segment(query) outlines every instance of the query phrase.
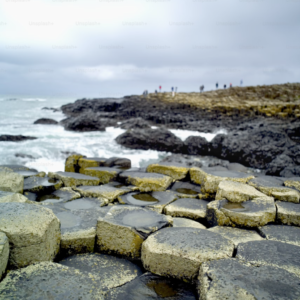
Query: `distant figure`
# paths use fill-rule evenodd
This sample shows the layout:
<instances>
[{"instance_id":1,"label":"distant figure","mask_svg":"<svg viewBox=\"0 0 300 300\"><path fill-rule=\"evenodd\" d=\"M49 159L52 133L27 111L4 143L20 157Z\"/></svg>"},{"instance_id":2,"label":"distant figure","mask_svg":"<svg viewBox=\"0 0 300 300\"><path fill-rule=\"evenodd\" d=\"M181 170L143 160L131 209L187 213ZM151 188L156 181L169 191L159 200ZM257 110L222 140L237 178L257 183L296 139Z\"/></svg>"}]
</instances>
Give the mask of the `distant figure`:
<instances>
[{"instance_id":1,"label":"distant figure","mask_svg":"<svg viewBox=\"0 0 300 300\"><path fill-rule=\"evenodd\" d=\"M161 88L163 87L159 86L159 92L161 92Z\"/></svg>"},{"instance_id":2,"label":"distant figure","mask_svg":"<svg viewBox=\"0 0 300 300\"><path fill-rule=\"evenodd\" d=\"M241 80L240 83L241 87L243 84L243 80Z\"/></svg>"},{"instance_id":3,"label":"distant figure","mask_svg":"<svg viewBox=\"0 0 300 300\"><path fill-rule=\"evenodd\" d=\"M155 92L156 95L158 93L156 89Z\"/></svg>"},{"instance_id":4,"label":"distant figure","mask_svg":"<svg viewBox=\"0 0 300 300\"><path fill-rule=\"evenodd\" d=\"M226 84L224 84L224 89L226 89Z\"/></svg>"},{"instance_id":5,"label":"distant figure","mask_svg":"<svg viewBox=\"0 0 300 300\"><path fill-rule=\"evenodd\" d=\"M216 89L218 89L218 81L216 84Z\"/></svg>"},{"instance_id":6,"label":"distant figure","mask_svg":"<svg viewBox=\"0 0 300 300\"><path fill-rule=\"evenodd\" d=\"M204 85L201 85L200 88L200 92L201 94L204 90Z\"/></svg>"},{"instance_id":7,"label":"distant figure","mask_svg":"<svg viewBox=\"0 0 300 300\"><path fill-rule=\"evenodd\" d=\"M230 88L232 88L232 83L230 83Z\"/></svg>"},{"instance_id":8,"label":"distant figure","mask_svg":"<svg viewBox=\"0 0 300 300\"><path fill-rule=\"evenodd\" d=\"M174 87L171 88L172 93L172 97L174 97L175 93L174 92Z\"/></svg>"}]
</instances>

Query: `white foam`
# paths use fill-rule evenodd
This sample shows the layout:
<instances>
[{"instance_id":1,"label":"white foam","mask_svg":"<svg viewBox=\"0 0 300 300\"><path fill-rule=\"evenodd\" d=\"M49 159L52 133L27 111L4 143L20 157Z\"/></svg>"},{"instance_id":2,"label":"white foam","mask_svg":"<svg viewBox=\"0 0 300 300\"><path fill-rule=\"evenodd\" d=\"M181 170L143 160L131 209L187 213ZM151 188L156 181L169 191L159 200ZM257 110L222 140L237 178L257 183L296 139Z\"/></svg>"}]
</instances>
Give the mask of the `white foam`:
<instances>
[{"instance_id":1,"label":"white foam","mask_svg":"<svg viewBox=\"0 0 300 300\"><path fill-rule=\"evenodd\" d=\"M199 136L203 137L209 142L218 134L227 134L227 132L225 129L221 129L216 131L212 133L207 133L196 131L174 129L169 130L175 135L181 139L182 141L186 140L189 136Z\"/></svg>"}]
</instances>

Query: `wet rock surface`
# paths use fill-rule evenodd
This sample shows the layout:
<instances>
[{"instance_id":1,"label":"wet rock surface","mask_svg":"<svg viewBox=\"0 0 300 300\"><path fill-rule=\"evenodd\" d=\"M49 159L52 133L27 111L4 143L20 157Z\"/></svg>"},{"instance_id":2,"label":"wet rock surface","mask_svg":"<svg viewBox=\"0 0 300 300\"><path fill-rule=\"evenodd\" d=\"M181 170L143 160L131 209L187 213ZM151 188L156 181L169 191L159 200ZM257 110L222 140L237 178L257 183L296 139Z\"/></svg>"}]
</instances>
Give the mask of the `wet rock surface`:
<instances>
[{"instance_id":1,"label":"wet rock surface","mask_svg":"<svg viewBox=\"0 0 300 300\"><path fill-rule=\"evenodd\" d=\"M145 209L132 206L117 206L111 208L107 214L102 218L98 218L97 229L97 244L99 251L104 251L110 253L114 253L125 256L135 258L140 257L141 246L145 239L152 233L164 227L171 226L172 222L170 219L165 216L150 210Z\"/></svg>"},{"instance_id":2,"label":"wet rock surface","mask_svg":"<svg viewBox=\"0 0 300 300\"><path fill-rule=\"evenodd\" d=\"M283 243L278 241L268 240L264 240L262 241L251 241L243 244L239 244L237 250L237 256L236 256L239 260L247 262L255 266L264 266L262 265L272 266L283 269L300 277L300 259L298 254L299 252L299 247L288 243Z\"/></svg>"},{"instance_id":3,"label":"wet rock surface","mask_svg":"<svg viewBox=\"0 0 300 300\"><path fill-rule=\"evenodd\" d=\"M4 168L0 168L0 191L23 193L24 180L22 176L10 170L9 168L3 167Z\"/></svg>"},{"instance_id":4,"label":"wet rock surface","mask_svg":"<svg viewBox=\"0 0 300 300\"><path fill-rule=\"evenodd\" d=\"M57 125L58 123L58 122L52 119L46 118L42 118L37 120L33 123L36 124L52 125Z\"/></svg>"},{"instance_id":5,"label":"wet rock surface","mask_svg":"<svg viewBox=\"0 0 300 300\"><path fill-rule=\"evenodd\" d=\"M235 259L222 259L220 260L203 263L200 269L199 276L199 289L200 299L210 299L214 300L221 299L273 299L280 300L297 299L300 297L299 278L293 274L279 268L270 266L250 267Z\"/></svg>"},{"instance_id":6,"label":"wet rock surface","mask_svg":"<svg viewBox=\"0 0 300 300\"><path fill-rule=\"evenodd\" d=\"M149 300L155 299L160 300L164 299L181 300L185 299L188 300L196 300L196 294L193 290L191 286L178 280L171 279L158 276L150 273L147 273L119 288L113 290L109 292L105 295L105 300L128 300L126 299L138 300L142 299Z\"/></svg>"},{"instance_id":7,"label":"wet rock surface","mask_svg":"<svg viewBox=\"0 0 300 300\"><path fill-rule=\"evenodd\" d=\"M166 162L164 163L152 164L147 167L147 172L159 173L162 174L167 175L171 177L176 180L180 180L185 178L186 177L189 170L190 169L186 166L182 164L176 163L170 163Z\"/></svg>"},{"instance_id":8,"label":"wet rock surface","mask_svg":"<svg viewBox=\"0 0 300 300\"><path fill-rule=\"evenodd\" d=\"M234 246L232 242L218 234L205 229L191 228L176 228L165 228L150 236L142 245L142 261L145 268L155 274L187 280L191 282L196 278L201 264L206 261L211 260L232 257Z\"/></svg>"},{"instance_id":9,"label":"wet rock surface","mask_svg":"<svg viewBox=\"0 0 300 300\"><path fill-rule=\"evenodd\" d=\"M29 177L24 180L24 192L33 192L46 194L47 193L51 193L58 189L62 187L63 183L62 181L57 178L42 177Z\"/></svg>"},{"instance_id":10,"label":"wet rock surface","mask_svg":"<svg viewBox=\"0 0 300 300\"><path fill-rule=\"evenodd\" d=\"M194 221L190 219L178 217L173 217L173 227L190 227L195 228L206 229L206 227L202 224L198 222Z\"/></svg>"},{"instance_id":11,"label":"wet rock surface","mask_svg":"<svg viewBox=\"0 0 300 300\"><path fill-rule=\"evenodd\" d=\"M0 142L6 141L7 142L18 142L22 141L31 140L38 139L35 137L19 135L0 135Z\"/></svg>"},{"instance_id":12,"label":"wet rock surface","mask_svg":"<svg viewBox=\"0 0 300 300\"><path fill-rule=\"evenodd\" d=\"M277 210L277 214L276 218L277 222L288 225L291 225L300 226L300 205L298 204L286 202L277 201L276 204Z\"/></svg>"},{"instance_id":13,"label":"wet rock surface","mask_svg":"<svg viewBox=\"0 0 300 300\"><path fill-rule=\"evenodd\" d=\"M192 184L191 182L186 182L176 181L171 187L171 191L172 191L180 198L206 198L206 195L202 194L201 190L201 186L199 185Z\"/></svg>"}]
</instances>

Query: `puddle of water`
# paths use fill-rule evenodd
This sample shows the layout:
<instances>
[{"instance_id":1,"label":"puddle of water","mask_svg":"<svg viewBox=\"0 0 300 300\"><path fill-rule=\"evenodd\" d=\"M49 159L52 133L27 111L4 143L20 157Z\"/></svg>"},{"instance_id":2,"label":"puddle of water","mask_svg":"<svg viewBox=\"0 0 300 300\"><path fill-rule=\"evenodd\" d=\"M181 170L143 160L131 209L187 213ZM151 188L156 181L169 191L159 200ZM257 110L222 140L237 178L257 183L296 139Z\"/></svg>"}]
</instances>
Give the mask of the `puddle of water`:
<instances>
[{"instance_id":1,"label":"puddle of water","mask_svg":"<svg viewBox=\"0 0 300 300\"><path fill-rule=\"evenodd\" d=\"M229 210L233 210L239 212L249 211L248 210L248 209L244 207L241 203L234 203L228 202L228 203L222 206L222 208L228 209Z\"/></svg>"},{"instance_id":2,"label":"puddle of water","mask_svg":"<svg viewBox=\"0 0 300 300\"><path fill-rule=\"evenodd\" d=\"M176 191L183 194L196 195L199 193L191 189L182 188L178 188L177 190L176 188Z\"/></svg>"},{"instance_id":3,"label":"puddle of water","mask_svg":"<svg viewBox=\"0 0 300 300\"><path fill-rule=\"evenodd\" d=\"M149 194L145 193L139 193L141 194L137 194L130 196L129 194L126 199L130 204L134 205L143 206L155 204L159 202L160 201Z\"/></svg>"},{"instance_id":4,"label":"puddle of water","mask_svg":"<svg viewBox=\"0 0 300 300\"><path fill-rule=\"evenodd\" d=\"M69 202L64 205L64 207L71 210L84 209L90 209L96 206L95 205L93 202L86 200L74 200L70 202Z\"/></svg>"},{"instance_id":5,"label":"puddle of water","mask_svg":"<svg viewBox=\"0 0 300 300\"><path fill-rule=\"evenodd\" d=\"M40 202L51 199L54 200L58 200L61 198L52 194L49 195L45 195L39 196L36 198L36 201Z\"/></svg>"},{"instance_id":6,"label":"puddle of water","mask_svg":"<svg viewBox=\"0 0 300 300\"><path fill-rule=\"evenodd\" d=\"M148 288L149 288L155 291L158 296L162 298L174 297L177 296L177 291L174 290L173 287L168 284L169 283L163 282L151 281L146 284Z\"/></svg>"},{"instance_id":7,"label":"puddle of water","mask_svg":"<svg viewBox=\"0 0 300 300\"><path fill-rule=\"evenodd\" d=\"M56 214L61 223L61 228L69 228L74 227L78 225L79 225L79 217L76 216L68 212L61 212Z\"/></svg>"},{"instance_id":8,"label":"puddle of water","mask_svg":"<svg viewBox=\"0 0 300 300\"><path fill-rule=\"evenodd\" d=\"M155 216L151 213L143 212L145 213L137 212L129 212L124 216L122 220L123 224L134 227L144 227L153 226L155 225L157 221L157 217Z\"/></svg>"}]
</instances>

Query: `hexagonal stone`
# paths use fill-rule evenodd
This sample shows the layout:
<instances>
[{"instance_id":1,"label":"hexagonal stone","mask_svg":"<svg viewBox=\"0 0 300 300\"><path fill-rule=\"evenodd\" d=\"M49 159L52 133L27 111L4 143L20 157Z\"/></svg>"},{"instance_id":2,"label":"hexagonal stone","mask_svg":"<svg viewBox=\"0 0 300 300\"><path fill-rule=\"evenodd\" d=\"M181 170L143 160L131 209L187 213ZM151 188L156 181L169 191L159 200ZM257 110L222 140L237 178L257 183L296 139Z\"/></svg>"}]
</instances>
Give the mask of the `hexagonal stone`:
<instances>
[{"instance_id":1,"label":"hexagonal stone","mask_svg":"<svg viewBox=\"0 0 300 300\"><path fill-rule=\"evenodd\" d=\"M253 186L265 194L273 197L277 200L290 202L299 203L299 200L300 196L299 192L294 189L288 188L283 186L284 180L284 178L269 176L259 176L259 177L252 179L247 183L252 186Z\"/></svg>"},{"instance_id":2,"label":"hexagonal stone","mask_svg":"<svg viewBox=\"0 0 300 300\"><path fill-rule=\"evenodd\" d=\"M102 293L103 293L97 282L92 274L83 273L76 269L50 262L42 262L22 269L10 272L0 284L0 296L4 299L68 299L85 299L89 300L96 299L104 299Z\"/></svg>"},{"instance_id":3,"label":"hexagonal stone","mask_svg":"<svg viewBox=\"0 0 300 300\"><path fill-rule=\"evenodd\" d=\"M207 230L215 232L232 241L237 248L238 244L243 243L250 241L257 240L263 240L263 239L256 231L229 227L220 226L217 226L210 228Z\"/></svg>"},{"instance_id":4,"label":"hexagonal stone","mask_svg":"<svg viewBox=\"0 0 300 300\"><path fill-rule=\"evenodd\" d=\"M300 226L300 205L298 204L286 202L277 201L276 203L277 211L277 215L276 220L280 223L290 225Z\"/></svg>"},{"instance_id":5,"label":"hexagonal stone","mask_svg":"<svg viewBox=\"0 0 300 300\"><path fill-rule=\"evenodd\" d=\"M300 266L299 247L291 244L276 241L268 240L263 240L261 241L252 241L245 243L239 244L237 249L237 253L236 257L241 260L249 263L253 265L258 266L266 265L280 268L284 269L289 272L293 273L299 277L300 275Z\"/></svg>"},{"instance_id":6,"label":"hexagonal stone","mask_svg":"<svg viewBox=\"0 0 300 300\"><path fill-rule=\"evenodd\" d=\"M79 172L87 168L103 166L106 160L105 158L95 157L81 157L83 158L79 158L78 163L79 168Z\"/></svg>"},{"instance_id":7,"label":"hexagonal stone","mask_svg":"<svg viewBox=\"0 0 300 300\"><path fill-rule=\"evenodd\" d=\"M291 187L297 189L299 192L300 190L300 177L294 177L290 178L284 181L284 185L288 187Z\"/></svg>"},{"instance_id":8,"label":"hexagonal stone","mask_svg":"<svg viewBox=\"0 0 300 300\"><path fill-rule=\"evenodd\" d=\"M206 195L202 194L201 191L201 187L200 185L196 185L189 182L184 182L176 181L172 186L170 190L174 192L179 198L198 198L203 199L201 198L206 198Z\"/></svg>"},{"instance_id":9,"label":"hexagonal stone","mask_svg":"<svg viewBox=\"0 0 300 300\"><path fill-rule=\"evenodd\" d=\"M173 180L171 177L165 175L154 173L133 172L129 171L125 171L119 175L120 179L125 181L127 184L131 184L137 186L142 192L159 191L164 191L169 187Z\"/></svg>"},{"instance_id":10,"label":"hexagonal stone","mask_svg":"<svg viewBox=\"0 0 300 300\"><path fill-rule=\"evenodd\" d=\"M267 226L259 227L258 229L260 234L267 239L270 240L278 241L287 243L292 244L298 246L300 246L300 229L299 227L283 225L265 225Z\"/></svg>"},{"instance_id":11,"label":"hexagonal stone","mask_svg":"<svg viewBox=\"0 0 300 300\"><path fill-rule=\"evenodd\" d=\"M165 228L149 236L142 246L142 261L145 269L162 276L173 277L183 280L192 281L196 278L201 264L206 261L231 257L233 253L234 247L232 242L218 234L205 229L191 228L178 228Z\"/></svg>"},{"instance_id":12,"label":"hexagonal stone","mask_svg":"<svg viewBox=\"0 0 300 300\"><path fill-rule=\"evenodd\" d=\"M190 227L195 228L206 229L206 227L200 223L189 219L176 217L174 218L173 219L173 227Z\"/></svg>"},{"instance_id":13,"label":"hexagonal stone","mask_svg":"<svg viewBox=\"0 0 300 300\"><path fill-rule=\"evenodd\" d=\"M0 232L0 281L2 277L6 270L7 264L8 264L9 254L9 241L6 235L2 232Z\"/></svg>"},{"instance_id":14,"label":"hexagonal stone","mask_svg":"<svg viewBox=\"0 0 300 300\"><path fill-rule=\"evenodd\" d=\"M78 167L78 160L83 157L82 155L78 154L74 154L69 156L68 156L65 162L65 172L77 172L79 168Z\"/></svg>"},{"instance_id":15,"label":"hexagonal stone","mask_svg":"<svg viewBox=\"0 0 300 300\"><path fill-rule=\"evenodd\" d=\"M32 192L40 194L48 194L62 187L63 183L61 180L47 177L29 177L24 180L24 192Z\"/></svg>"},{"instance_id":16,"label":"hexagonal stone","mask_svg":"<svg viewBox=\"0 0 300 300\"><path fill-rule=\"evenodd\" d=\"M36 194L34 195L37 197L33 198L34 197L30 196L34 202L35 201L41 202L42 204L49 203L63 203L67 202L80 198L81 196L80 194L72 190L72 188L68 187L63 187L65 188L61 188L51 194L42 195Z\"/></svg>"},{"instance_id":17,"label":"hexagonal stone","mask_svg":"<svg viewBox=\"0 0 300 300\"><path fill-rule=\"evenodd\" d=\"M6 192L0 191L0 203L11 202L28 203L28 198L19 193Z\"/></svg>"},{"instance_id":18,"label":"hexagonal stone","mask_svg":"<svg viewBox=\"0 0 300 300\"><path fill-rule=\"evenodd\" d=\"M131 168L131 160L127 158L117 157L113 157L106 159L106 161L104 162L104 166L109 167L114 167L118 168L122 170L125 170Z\"/></svg>"},{"instance_id":19,"label":"hexagonal stone","mask_svg":"<svg viewBox=\"0 0 300 300\"><path fill-rule=\"evenodd\" d=\"M172 225L172 221L168 217L147 209L131 206L113 206L105 216L98 219L97 228L97 244L99 251L104 251L110 253L114 253L129 257L136 258L140 257L141 246L144 240L152 233L164 227Z\"/></svg>"},{"instance_id":20,"label":"hexagonal stone","mask_svg":"<svg viewBox=\"0 0 300 300\"><path fill-rule=\"evenodd\" d=\"M91 176L99 178L101 184L105 184L117 179L118 175L118 174L122 172L122 170L116 168L104 167L90 167L92 168L81 169L80 173Z\"/></svg>"},{"instance_id":21,"label":"hexagonal stone","mask_svg":"<svg viewBox=\"0 0 300 300\"><path fill-rule=\"evenodd\" d=\"M208 299L212 300L227 299L246 299L256 299L258 300L269 299L279 300L300 299L300 281L298 277L284 270L274 267L267 266L255 267L250 267L242 263L235 259L222 259L222 260L207 262L201 265L199 275L199 282L198 287L201 300Z\"/></svg>"},{"instance_id":22,"label":"hexagonal stone","mask_svg":"<svg viewBox=\"0 0 300 300\"><path fill-rule=\"evenodd\" d=\"M170 215L173 217L185 217L191 219L197 220L206 218L207 205L209 202L205 200L196 199L190 198L181 198L172 203L167 205L164 210L165 215Z\"/></svg>"},{"instance_id":23,"label":"hexagonal stone","mask_svg":"<svg viewBox=\"0 0 300 300\"><path fill-rule=\"evenodd\" d=\"M79 253L93 252L94 250L96 234L96 227L98 218L105 215L108 212L100 207L101 203L98 199L92 198L83 198L62 204L48 205L47 207L53 211L53 212L61 222L61 245L60 254L63 256L67 256Z\"/></svg>"},{"instance_id":24,"label":"hexagonal stone","mask_svg":"<svg viewBox=\"0 0 300 300\"><path fill-rule=\"evenodd\" d=\"M84 186L76 187L75 190L79 192L82 196L87 197L103 197L109 201L110 202L114 201L119 196L127 193L131 191L132 190L126 187L126 186L118 188L115 187L109 184L105 184L107 185L95 186Z\"/></svg>"},{"instance_id":25,"label":"hexagonal stone","mask_svg":"<svg viewBox=\"0 0 300 300\"><path fill-rule=\"evenodd\" d=\"M101 290L105 291L125 284L130 281L143 274L141 268L129 261L125 259L103 254L89 254L77 255L69 257L59 262L62 265L79 270L81 273L92 274L94 279Z\"/></svg>"},{"instance_id":26,"label":"hexagonal stone","mask_svg":"<svg viewBox=\"0 0 300 300\"><path fill-rule=\"evenodd\" d=\"M171 163L166 162L164 163L160 163L152 164L148 165L147 170L147 172L157 173L167 175L176 180L180 180L185 178L186 177L189 170L189 169L186 165L178 163L173 162Z\"/></svg>"},{"instance_id":27,"label":"hexagonal stone","mask_svg":"<svg viewBox=\"0 0 300 300\"><path fill-rule=\"evenodd\" d=\"M76 173L68 172L59 172L53 173L55 172L49 172L48 174L49 178L60 179L66 187L74 187L83 185L90 186L94 186L99 185L100 180L98 178Z\"/></svg>"},{"instance_id":28,"label":"hexagonal stone","mask_svg":"<svg viewBox=\"0 0 300 300\"><path fill-rule=\"evenodd\" d=\"M218 200L210 202L207 206L207 219L208 223L212 226L233 226L254 227L263 226L271 222L275 221L276 214L276 210L274 202L269 200L261 199L257 199L240 203L232 203L224 199L225 200Z\"/></svg>"},{"instance_id":29,"label":"hexagonal stone","mask_svg":"<svg viewBox=\"0 0 300 300\"><path fill-rule=\"evenodd\" d=\"M159 213L162 213L163 209L170 203L176 200L178 198L171 192L159 192L145 193L136 192L132 193L129 193L125 195L121 196L118 197L118 199L119 203L143 207L153 210Z\"/></svg>"},{"instance_id":30,"label":"hexagonal stone","mask_svg":"<svg viewBox=\"0 0 300 300\"><path fill-rule=\"evenodd\" d=\"M2 170L0 168L0 191L12 192L17 193L21 193L22 195L23 191L24 179L22 175L18 174L13 172L8 169Z\"/></svg>"},{"instance_id":31,"label":"hexagonal stone","mask_svg":"<svg viewBox=\"0 0 300 300\"><path fill-rule=\"evenodd\" d=\"M202 192L205 193L213 194L217 192L217 189L221 181L228 180L226 181L231 181L243 183L247 183L251 179L255 177L248 174L240 172L228 171L217 171L212 168L203 168L201 169L196 167L190 169L190 173L191 179L195 184L200 184L202 188Z\"/></svg>"},{"instance_id":32,"label":"hexagonal stone","mask_svg":"<svg viewBox=\"0 0 300 300\"><path fill-rule=\"evenodd\" d=\"M177 300L196 300L196 294L194 291L192 286L188 284L178 280L162 277L152 274L149 272L143 275L138 277L132 281L121 287L116 289L110 290L105 296L105 300L125 300L129 299L134 300L151 300L155 299L160 300L168 299Z\"/></svg>"},{"instance_id":33,"label":"hexagonal stone","mask_svg":"<svg viewBox=\"0 0 300 300\"><path fill-rule=\"evenodd\" d=\"M53 260L59 250L60 240L61 236L60 231L60 224L58 220L51 210L37 205L18 203L2 203L0 210L0 231L5 233L9 239L10 245L10 265L14 267L19 268L41 261L49 261Z\"/></svg>"},{"instance_id":34,"label":"hexagonal stone","mask_svg":"<svg viewBox=\"0 0 300 300\"><path fill-rule=\"evenodd\" d=\"M226 199L231 202L235 203L239 203L259 198L260 199L265 198L273 201L273 197L269 197L255 189L254 187L242 183L230 181L221 181L218 187L217 192L215 199L216 200Z\"/></svg>"}]
</instances>

